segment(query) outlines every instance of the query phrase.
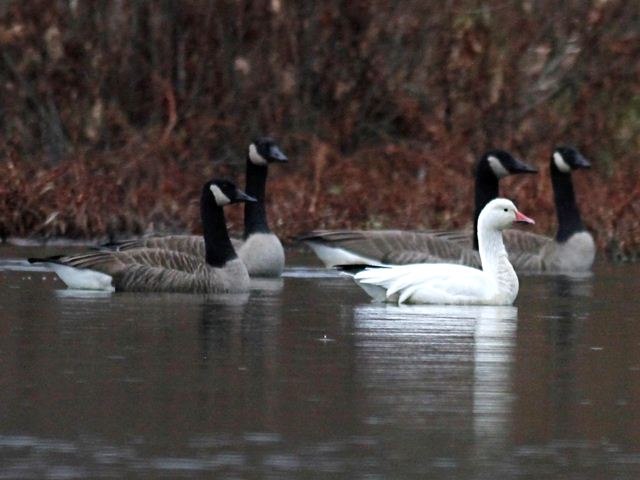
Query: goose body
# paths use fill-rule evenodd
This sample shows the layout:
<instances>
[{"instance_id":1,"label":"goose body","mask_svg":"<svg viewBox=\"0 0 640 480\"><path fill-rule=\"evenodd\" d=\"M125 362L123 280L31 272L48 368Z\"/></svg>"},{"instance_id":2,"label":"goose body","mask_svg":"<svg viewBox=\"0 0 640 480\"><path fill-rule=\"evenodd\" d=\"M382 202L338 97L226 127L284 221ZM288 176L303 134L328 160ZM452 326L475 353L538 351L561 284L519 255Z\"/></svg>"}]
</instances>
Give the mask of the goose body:
<instances>
[{"instance_id":1,"label":"goose body","mask_svg":"<svg viewBox=\"0 0 640 480\"><path fill-rule=\"evenodd\" d=\"M232 237L231 242L238 256L245 265L250 276L261 277L275 277L280 275L284 268L285 260L284 251L281 243L277 236L272 233L252 233L245 240ZM110 244L109 247L118 251L128 251L141 248L151 248L178 252L204 259L205 251L205 243L203 237L192 235L169 235L167 236L153 236L140 239L135 239L114 244Z\"/></svg>"},{"instance_id":2,"label":"goose body","mask_svg":"<svg viewBox=\"0 0 640 480\"><path fill-rule=\"evenodd\" d=\"M510 257L516 270L526 272L545 272L549 273L570 272L585 272L590 270L595 259L596 246L592 235L586 231L573 233L566 241L561 242L549 237L545 237L546 241L541 248L532 251L524 250L514 250ZM527 238L522 239L515 238L526 243Z\"/></svg>"},{"instance_id":3,"label":"goose body","mask_svg":"<svg viewBox=\"0 0 640 480\"><path fill-rule=\"evenodd\" d=\"M287 158L273 140L268 137L260 137L251 143L248 150L246 164L246 193L255 198L257 202L246 202L245 207L243 238L235 238L231 240L239 258L244 262L250 276L261 277L277 277L282 274L285 264L285 256L283 247L279 239L270 229L268 225L265 204L266 181L268 172L268 165L272 163L286 162ZM112 244L111 248L121 251L144 247L171 250L199 257L204 256L204 241L202 237L191 235L171 235L167 236L155 236Z\"/></svg>"},{"instance_id":4,"label":"goose body","mask_svg":"<svg viewBox=\"0 0 640 480\"><path fill-rule=\"evenodd\" d=\"M114 291L200 293L244 292L249 289L249 276L245 265L237 256L229 238L224 219L223 206L232 203L255 200L236 188L231 182L223 180L213 180L204 185L201 198L201 212L204 234L204 251L202 257L173 250L149 247L132 247L125 250L102 250L79 255L52 257L43 259L28 259L33 263L46 263L56 272L69 288Z\"/></svg>"},{"instance_id":5,"label":"goose body","mask_svg":"<svg viewBox=\"0 0 640 480\"><path fill-rule=\"evenodd\" d=\"M59 276L68 287L73 289L140 292L212 293L247 291L249 286L249 277L242 261L237 258L226 263L224 268L216 268L208 265L199 258L178 252L155 249L142 248L121 252L111 252L103 251L82 255L63 257L45 263Z\"/></svg>"},{"instance_id":6,"label":"goose body","mask_svg":"<svg viewBox=\"0 0 640 480\"><path fill-rule=\"evenodd\" d=\"M271 232L255 232L248 235L244 241L237 240L233 243L237 246L238 257L243 261L252 277L278 277L282 274L285 264L285 256L283 247L278 237Z\"/></svg>"},{"instance_id":7,"label":"goose body","mask_svg":"<svg viewBox=\"0 0 640 480\"><path fill-rule=\"evenodd\" d=\"M519 212L513 203L509 200L498 198L488 203L480 214L478 224L479 248L482 265L482 270L462 265L448 263L403 265L378 268L368 268L354 275L354 279L374 300L418 304L466 304L489 305L511 305L517 296L519 287L518 278L509 260L502 238L502 230L509 227L515 222L533 223L533 221Z\"/></svg>"},{"instance_id":8,"label":"goose body","mask_svg":"<svg viewBox=\"0 0 640 480\"><path fill-rule=\"evenodd\" d=\"M299 238L308 245L326 266L330 267L338 265L359 264L393 264L397 265L427 262L449 262L475 266L480 266L480 258L476 250L470 249L462 242L454 242L434 231L420 232L404 231L400 230L315 231ZM499 195L499 180L508 175L538 172L535 168L516 159L507 152L500 150L490 150L481 157L476 167L475 186L474 228L477 227L477 220L481 211L486 204ZM472 239L477 236L472 233L468 238Z\"/></svg>"}]
</instances>

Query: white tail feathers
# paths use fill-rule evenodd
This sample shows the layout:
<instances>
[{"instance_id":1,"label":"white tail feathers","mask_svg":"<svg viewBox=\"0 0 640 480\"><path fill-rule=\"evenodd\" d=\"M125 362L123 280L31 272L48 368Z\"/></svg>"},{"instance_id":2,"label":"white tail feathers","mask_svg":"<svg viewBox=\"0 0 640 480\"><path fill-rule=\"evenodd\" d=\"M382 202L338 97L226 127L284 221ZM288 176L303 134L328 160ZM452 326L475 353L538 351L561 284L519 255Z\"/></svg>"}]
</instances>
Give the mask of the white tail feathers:
<instances>
[{"instance_id":1,"label":"white tail feathers","mask_svg":"<svg viewBox=\"0 0 640 480\"><path fill-rule=\"evenodd\" d=\"M112 277L104 273L88 269L82 269L51 262L45 262L46 265L53 270L70 289L95 290L114 292L115 288L112 284Z\"/></svg>"}]
</instances>

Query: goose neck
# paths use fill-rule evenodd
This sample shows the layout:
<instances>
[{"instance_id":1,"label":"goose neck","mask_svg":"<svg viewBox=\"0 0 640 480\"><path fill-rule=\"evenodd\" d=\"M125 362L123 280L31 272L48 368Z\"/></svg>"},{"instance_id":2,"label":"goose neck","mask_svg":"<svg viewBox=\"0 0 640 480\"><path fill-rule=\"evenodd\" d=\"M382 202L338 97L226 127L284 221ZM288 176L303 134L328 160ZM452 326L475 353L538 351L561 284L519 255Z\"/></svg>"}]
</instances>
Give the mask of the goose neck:
<instances>
[{"instance_id":1,"label":"goose neck","mask_svg":"<svg viewBox=\"0 0 640 480\"><path fill-rule=\"evenodd\" d=\"M488 203L495 198L497 198L499 193L499 180L491 169L489 165L486 161L481 161L478 165L475 180L475 199L474 222L474 250L479 250L478 225L478 221L480 213L486 205Z\"/></svg>"},{"instance_id":2,"label":"goose neck","mask_svg":"<svg viewBox=\"0 0 640 480\"><path fill-rule=\"evenodd\" d=\"M256 198L257 202L249 202L245 203L244 227L244 239L253 233L271 233L268 225L265 204L266 182L269 168L265 165L255 165L247 156L246 175L246 193Z\"/></svg>"},{"instance_id":3,"label":"goose neck","mask_svg":"<svg viewBox=\"0 0 640 480\"><path fill-rule=\"evenodd\" d=\"M201 216L205 245L205 258L207 263L214 267L222 267L230 260L237 257L229 237L224 215L223 208L215 204L212 196L208 189L204 189L202 194L201 203Z\"/></svg>"},{"instance_id":4,"label":"goose neck","mask_svg":"<svg viewBox=\"0 0 640 480\"><path fill-rule=\"evenodd\" d=\"M488 283L487 287L493 292L494 300L507 304L511 304L515 299L517 295L519 287L519 281L514 269L509 260L502 238L502 231L489 231L481 232L480 237L480 255L482 264L482 268L488 277Z\"/></svg>"},{"instance_id":5,"label":"goose neck","mask_svg":"<svg viewBox=\"0 0 640 480\"><path fill-rule=\"evenodd\" d=\"M494 273L501 265L503 259L507 259L507 253L503 243L502 232L491 229L485 229L483 230L481 225L481 229L479 233L479 252L483 271Z\"/></svg>"},{"instance_id":6,"label":"goose neck","mask_svg":"<svg viewBox=\"0 0 640 480\"><path fill-rule=\"evenodd\" d=\"M558 231L555 238L559 242L565 242L572 234L585 230L576 201L570 172L566 173L560 171L557 167L552 159L550 167L550 173L554 195L554 199L558 223Z\"/></svg>"}]
</instances>

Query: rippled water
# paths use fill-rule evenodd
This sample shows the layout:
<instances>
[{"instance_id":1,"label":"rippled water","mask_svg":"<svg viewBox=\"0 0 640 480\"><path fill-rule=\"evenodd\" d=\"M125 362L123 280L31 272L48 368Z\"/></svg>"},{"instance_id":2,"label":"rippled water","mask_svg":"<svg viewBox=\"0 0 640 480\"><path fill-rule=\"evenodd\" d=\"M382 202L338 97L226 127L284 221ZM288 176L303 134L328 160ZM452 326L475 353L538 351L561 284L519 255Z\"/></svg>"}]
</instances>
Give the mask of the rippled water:
<instances>
[{"instance_id":1,"label":"rippled water","mask_svg":"<svg viewBox=\"0 0 640 480\"><path fill-rule=\"evenodd\" d=\"M54 275L18 260L34 254L33 249L4 249L0 250L0 479L159 478L387 479L392 478L469 479L565 479L640 479L640 266L599 265L591 277L532 276L521 278L521 292L515 307L403 307L374 304L346 278L319 268L311 257L291 251L289 268L282 280L255 282L249 295L213 296L157 294L106 294L68 291Z\"/></svg>"}]
</instances>

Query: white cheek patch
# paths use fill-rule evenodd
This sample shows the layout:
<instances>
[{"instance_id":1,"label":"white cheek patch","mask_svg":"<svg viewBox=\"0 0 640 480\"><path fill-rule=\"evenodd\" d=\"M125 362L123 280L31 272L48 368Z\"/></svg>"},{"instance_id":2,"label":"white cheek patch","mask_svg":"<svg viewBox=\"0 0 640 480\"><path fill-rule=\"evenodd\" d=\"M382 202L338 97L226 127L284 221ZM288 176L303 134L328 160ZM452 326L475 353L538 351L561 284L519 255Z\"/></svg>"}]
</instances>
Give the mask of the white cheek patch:
<instances>
[{"instance_id":1,"label":"white cheek patch","mask_svg":"<svg viewBox=\"0 0 640 480\"><path fill-rule=\"evenodd\" d=\"M231 202L230 200L222 191L216 184L210 186L210 189L215 199L217 205L219 206L223 206L228 204Z\"/></svg>"},{"instance_id":2,"label":"white cheek patch","mask_svg":"<svg viewBox=\"0 0 640 480\"><path fill-rule=\"evenodd\" d=\"M258 153L256 146L252 143L249 147L249 157L252 163L256 165L261 165L263 166L268 164L267 160Z\"/></svg>"},{"instance_id":3,"label":"white cheek patch","mask_svg":"<svg viewBox=\"0 0 640 480\"><path fill-rule=\"evenodd\" d=\"M509 174L508 170L504 167L498 158L492 155L488 156L488 162L492 170L497 178L502 178L508 176Z\"/></svg>"},{"instance_id":4,"label":"white cheek patch","mask_svg":"<svg viewBox=\"0 0 640 480\"><path fill-rule=\"evenodd\" d=\"M570 166L567 164L562 155L558 152L554 152L553 156L554 162L559 171L560 171L564 173L569 173L571 170Z\"/></svg>"}]
</instances>

